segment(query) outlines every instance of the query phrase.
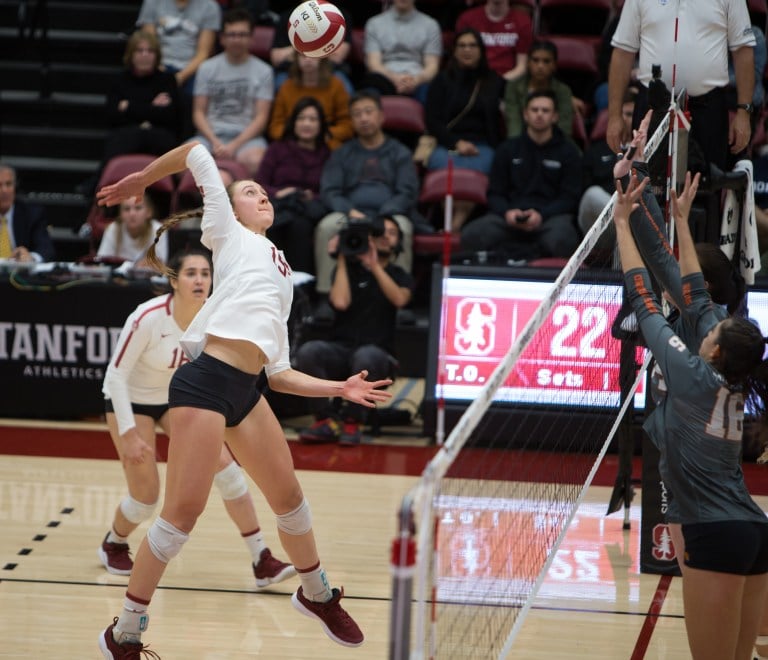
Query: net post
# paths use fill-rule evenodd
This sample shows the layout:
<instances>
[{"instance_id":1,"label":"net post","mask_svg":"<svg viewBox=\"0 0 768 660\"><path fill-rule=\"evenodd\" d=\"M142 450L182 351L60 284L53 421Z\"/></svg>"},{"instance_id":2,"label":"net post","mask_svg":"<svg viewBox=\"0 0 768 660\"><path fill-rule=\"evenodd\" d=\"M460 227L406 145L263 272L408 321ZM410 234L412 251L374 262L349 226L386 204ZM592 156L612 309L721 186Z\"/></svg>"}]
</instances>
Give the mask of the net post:
<instances>
[{"instance_id":1,"label":"net post","mask_svg":"<svg viewBox=\"0 0 768 660\"><path fill-rule=\"evenodd\" d=\"M442 271L443 288L448 277L450 268L451 242L451 230L453 207L453 152L448 151L448 157L446 179L446 189L443 232ZM443 332L440 338L438 365L438 387L439 393L437 402L435 439L438 446L442 445L445 439L445 418L444 381L444 357L445 353L444 346L445 336ZM441 328L444 328L445 312L445 293L443 289L441 316Z\"/></svg>"},{"instance_id":2,"label":"net post","mask_svg":"<svg viewBox=\"0 0 768 660\"><path fill-rule=\"evenodd\" d=\"M408 660L410 652L410 640L411 608L416 555L415 530L413 511L413 501L409 495L403 499L398 517L399 523L398 534L392 542L391 552L392 596L391 603L389 660Z\"/></svg>"}]
</instances>

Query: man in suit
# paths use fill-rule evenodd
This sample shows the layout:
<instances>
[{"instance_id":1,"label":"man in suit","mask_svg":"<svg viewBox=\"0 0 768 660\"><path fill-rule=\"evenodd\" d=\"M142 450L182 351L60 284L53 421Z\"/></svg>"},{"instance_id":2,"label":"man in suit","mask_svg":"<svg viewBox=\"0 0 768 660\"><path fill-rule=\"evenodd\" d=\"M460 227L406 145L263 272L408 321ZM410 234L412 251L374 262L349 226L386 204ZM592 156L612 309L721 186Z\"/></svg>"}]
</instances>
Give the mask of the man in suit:
<instances>
[{"instance_id":1,"label":"man in suit","mask_svg":"<svg viewBox=\"0 0 768 660\"><path fill-rule=\"evenodd\" d=\"M8 165L0 163L0 258L10 258L24 262L34 261L38 262L53 261L55 250L47 230L47 226L41 209L16 200L16 171ZM4 239L4 234L7 230L8 243ZM5 250L9 254L2 254Z\"/></svg>"}]
</instances>

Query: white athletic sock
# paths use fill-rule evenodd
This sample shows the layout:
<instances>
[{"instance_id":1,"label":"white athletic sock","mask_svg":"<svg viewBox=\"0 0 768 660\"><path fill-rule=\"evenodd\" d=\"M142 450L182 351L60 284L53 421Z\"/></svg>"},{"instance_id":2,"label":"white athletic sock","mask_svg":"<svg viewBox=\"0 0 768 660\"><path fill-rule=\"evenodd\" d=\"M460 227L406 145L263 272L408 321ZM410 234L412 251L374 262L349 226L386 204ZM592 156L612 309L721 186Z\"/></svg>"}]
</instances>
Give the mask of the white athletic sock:
<instances>
[{"instance_id":1,"label":"white athletic sock","mask_svg":"<svg viewBox=\"0 0 768 660\"><path fill-rule=\"evenodd\" d=\"M251 554L253 563L258 565L260 558L261 552L268 547L265 542L260 528L257 528L255 531L246 535L242 535L245 542Z\"/></svg>"},{"instance_id":2,"label":"white athletic sock","mask_svg":"<svg viewBox=\"0 0 768 660\"><path fill-rule=\"evenodd\" d=\"M319 563L316 567L306 572L298 571L300 579L302 584L304 596L312 601L319 602L328 602L333 596L332 590L328 582L325 571Z\"/></svg>"},{"instance_id":3,"label":"white athletic sock","mask_svg":"<svg viewBox=\"0 0 768 660\"><path fill-rule=\"evenodd\" d=\"M115 532L114 528L112 528L106 538L106 542L112 543L123 544L127 544L128 540L128 536L124 537L119 535Z\"/></svg>"},{"instance_id":4,"label":"white athletic sock","mask_svg":"<svg viewBox=\"0 0 768 660\"><path fill-rule=\"evenodd\" d=\"M141 633L146 630L148 623L147 605L136 601L126 595L124 601L123 610L113 630L113 637L117 643L130 642L139 642L141 637Z\"/></svg>"}]
</instances>

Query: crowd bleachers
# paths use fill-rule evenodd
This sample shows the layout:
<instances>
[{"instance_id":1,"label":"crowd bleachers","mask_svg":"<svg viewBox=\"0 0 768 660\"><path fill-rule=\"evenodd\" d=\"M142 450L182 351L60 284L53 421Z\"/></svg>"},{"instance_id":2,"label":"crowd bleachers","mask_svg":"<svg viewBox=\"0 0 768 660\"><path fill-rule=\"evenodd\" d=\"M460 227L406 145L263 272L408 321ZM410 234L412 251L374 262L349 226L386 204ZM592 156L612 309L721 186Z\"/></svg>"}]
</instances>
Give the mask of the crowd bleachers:
<instances>
[{"instance_id":1,"label":"crowd bleachers","mask_svg":"<svg viewBox=\"0 0 768 660\"><path fill-rule=\"evenodd\" d=\"M0 0L0 101L3 107L3 120L0 129L1 158L18 169L21 197L44 205L57 241L68 240L86 220L93 226L93 240L99 236L106 219L101 211L97 222L91 222L97 215L87 192L80 192L80 184L97 171L107 128L103 107L110 81L120 72L126 36L133 30L142 0L27 0ZM574 116L574 139L583 148L604 137L606 116L593 110L591 94L599 80L597 54L602 32L621 4L619 0L513 0L513 4L531 12L537 36L555 41L559 54L558 74L587 105L588 116ZM424 128L423 108L409 97L384 98L385 130L413 148ZM250 52L268 62L274 31L282 27L267 23L254 26ZM363 21L352 26L350 62L353 83L359 81L363 70ZM438 178L422 171L421 209L427 209L430 223L437 229L443 224L430 201ZM765 28L768 11L765 0L747 0L753 23ZM366 0L354 7L356 15L372 15L390 3L379 0ZM419 0L416 7L435 16L444 16L445 3L434 0ZM168 211L187 202L181 185L173 189ZM759 146L766 143L765 113L756 128L753 144ZM423 255L432 253L432 238L417 238L416 252ZM452 42L452 30L444 24L444 42L448 50ZM458 173L453 194L459 198L461 181Z\"/></svg>"}]
</instances>

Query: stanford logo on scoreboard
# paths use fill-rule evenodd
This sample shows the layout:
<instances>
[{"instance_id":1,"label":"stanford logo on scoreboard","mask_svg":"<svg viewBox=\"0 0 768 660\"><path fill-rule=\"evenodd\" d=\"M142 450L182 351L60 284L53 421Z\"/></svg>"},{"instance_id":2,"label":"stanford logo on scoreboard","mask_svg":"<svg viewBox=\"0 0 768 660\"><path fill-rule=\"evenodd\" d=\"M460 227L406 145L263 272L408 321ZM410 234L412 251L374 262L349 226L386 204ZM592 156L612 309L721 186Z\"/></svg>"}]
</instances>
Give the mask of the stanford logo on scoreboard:
<instances>
[{"instance_id":1,"label":"stanford logo on scoreboard","mask_svg":"<svg viewBox=\"0 0 768 660\"><path fill-rule=\"evenodd\" d=\"M495 345L495 323L497 315L497 308L495 302L486 298L464 298L457 303L456 309L454 343L454 347L459 355L487 355L492 352Z\"/></svg>"}]
</instances>

